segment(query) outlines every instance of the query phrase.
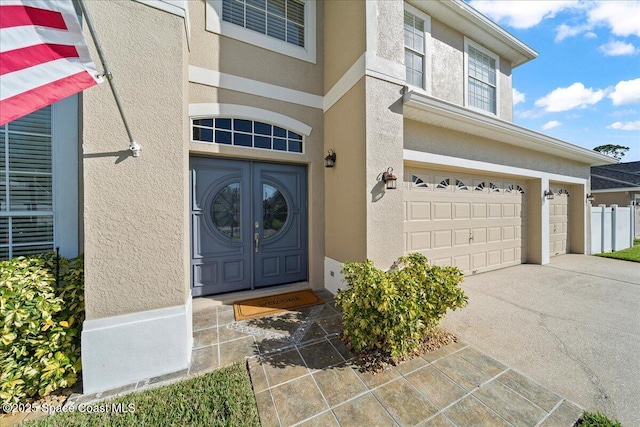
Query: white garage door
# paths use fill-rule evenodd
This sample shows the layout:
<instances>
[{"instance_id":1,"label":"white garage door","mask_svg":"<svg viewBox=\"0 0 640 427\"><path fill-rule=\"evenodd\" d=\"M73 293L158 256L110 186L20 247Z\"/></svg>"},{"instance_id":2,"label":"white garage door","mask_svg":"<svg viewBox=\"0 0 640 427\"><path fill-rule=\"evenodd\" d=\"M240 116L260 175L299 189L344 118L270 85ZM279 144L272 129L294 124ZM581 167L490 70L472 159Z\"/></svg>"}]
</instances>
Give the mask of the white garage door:
<instances>
[{"instance_id":1,"label":"white garage door","mask_svg":"<svg viewBox=\"0 0 640 427\"><path fill-rule=\"evenodd\" d=\"M549 230L550 256L565 254L569 252L569 245L568 243L569 235L568 231L569 227L569 193L567 189L562 187L551 187L550 189L554 194L554 198L549 200Z\"/></svg>"},{"instance_id":2,"label":"white garage door","mask_svg":"<svg viewBox=\"0 0 640 427\"><path fill-rule=\"evenodd\" d=\"M526 189L524 182L498 177L434 171L407 168L406 172L404 197L405 209L404 235L405 239L405 253L421 252L433 263L439 265L455 265L467 273L475 273L522 263L526 261L526 211L525 207Z\"/></svg>"}]
</instances>

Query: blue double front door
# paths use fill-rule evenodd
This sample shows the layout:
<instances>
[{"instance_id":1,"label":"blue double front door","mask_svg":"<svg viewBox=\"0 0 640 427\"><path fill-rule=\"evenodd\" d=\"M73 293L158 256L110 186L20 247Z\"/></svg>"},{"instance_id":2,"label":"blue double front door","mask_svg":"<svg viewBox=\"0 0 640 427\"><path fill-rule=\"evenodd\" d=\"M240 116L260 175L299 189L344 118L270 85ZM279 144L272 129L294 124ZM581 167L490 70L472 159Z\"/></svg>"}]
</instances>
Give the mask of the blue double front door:
<instances>
[{"instance_id":1,"label":"blue double front door","mask_svg":"<svg viewBox=\"0 0 640 427\"><path fill-rule=\"evenodd\" d=\"M190 164L191 194L190 201L191 235L192 296L198 296L252 289L308 280L307 170L305 166L198 157L191 157Z\"/></svg>"}]
</instances>

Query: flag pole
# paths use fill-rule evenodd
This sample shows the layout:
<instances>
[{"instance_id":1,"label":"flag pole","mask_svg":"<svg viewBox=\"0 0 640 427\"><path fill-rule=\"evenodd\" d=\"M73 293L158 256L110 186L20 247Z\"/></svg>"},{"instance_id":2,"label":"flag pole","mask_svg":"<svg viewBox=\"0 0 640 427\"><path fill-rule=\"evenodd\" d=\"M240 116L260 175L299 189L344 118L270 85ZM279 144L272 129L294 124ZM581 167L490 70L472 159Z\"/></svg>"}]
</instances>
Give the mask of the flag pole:
<instances>
[{"instance_id":1,"label":"flag pole","mask_svg":"<svg viewBox=\"0 0 640 427\"><path fill-rule=\"evenodd\" d=\"M85 5L83 0L76 0L79 4L86 21L87 25L95 46L103 68L103 76L106 77L110 87L119 112L130 141L129 149L131 150L133 157L138 157L142 148L134 139L123 109L120 99L113 81L113 76L108 66L94 27L93 22Z\"/></svg>"}]
</instances>

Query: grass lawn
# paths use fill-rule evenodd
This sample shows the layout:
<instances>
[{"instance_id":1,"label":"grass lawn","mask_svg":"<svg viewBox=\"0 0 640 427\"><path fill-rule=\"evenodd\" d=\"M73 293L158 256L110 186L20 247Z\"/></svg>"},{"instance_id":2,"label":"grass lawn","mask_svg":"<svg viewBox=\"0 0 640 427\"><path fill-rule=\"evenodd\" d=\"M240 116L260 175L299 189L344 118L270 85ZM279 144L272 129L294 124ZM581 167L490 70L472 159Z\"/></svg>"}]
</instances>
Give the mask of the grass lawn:
<instances>
[{"instance_id":1,"label":"grass lawn","mask_svg":"<svg viewBox=\"0 0 640 427\"><path fill-rule=\"evenodd\" d=\"M135 408L135 412L121 413L96 412L92 413L76 411L38 419L26 424L31 427L114 426L222 426L260 426L257 409L248 373L243 362L221 369L211 373L173 384L132 394L117 399L86 405L93 407L100 405L122 404L122 408Z\"/></svg>"},{"instance_id":2,"label":"grass lawn","mask_svg":"<svg viewBox=\"0 0 640 427\"><path fill-rule=\"evenodd\" d=\"M637 262L640 262L640 239L634 239L634 246L626 249L614 252L597 254L597 256Z\"/></svg>"}]
</instances>

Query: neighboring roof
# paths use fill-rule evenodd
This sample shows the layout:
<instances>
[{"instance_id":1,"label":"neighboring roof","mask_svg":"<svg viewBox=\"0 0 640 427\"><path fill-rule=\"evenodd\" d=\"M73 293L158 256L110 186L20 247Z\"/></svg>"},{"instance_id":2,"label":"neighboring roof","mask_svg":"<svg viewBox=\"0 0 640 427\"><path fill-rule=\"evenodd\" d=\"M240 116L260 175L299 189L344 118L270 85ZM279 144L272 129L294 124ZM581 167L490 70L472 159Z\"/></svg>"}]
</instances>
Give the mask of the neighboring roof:
<instances>
[{"instance_id":1,"label":"neighboring roof","mask_svg":"<svg viewBox=\"0 0 640 427\"><path fill-rule=\"evenodd\" d=\"M591 169L591 186L592 190L605 190L610 189L623 190L627 190L636 188L640 191L640 161L632 162L614 164L602 166L593 166Z\"/></svg>"},{"instance_id":2,"label":"neighboring roof","mask_svg":"<svg viewBox=\"0 0 640 427\"><path fill-rule=\"evenodd\" d=\"M435 1L431 0L408 0L409 3L430 15L434 18L457 30L511 62L513 68L523 64L537 57L538 53L533 49L520 40L486 17L462 0Z\"/></svg>"},{"instance_id":3,"label":"neighboring roof","mask_svg":"<svg viewBox=\"0 0 640 427\"><path fill-rule=\"evenodd\" d=\"M591 166L616 163L615 159L595 151L586 149L564 141L551 137L480 112L414 91L410 91L404 95L403 113L406 118L465 133L474 135L544 153L581 162Z\"/></svg>"}]
</instances>

